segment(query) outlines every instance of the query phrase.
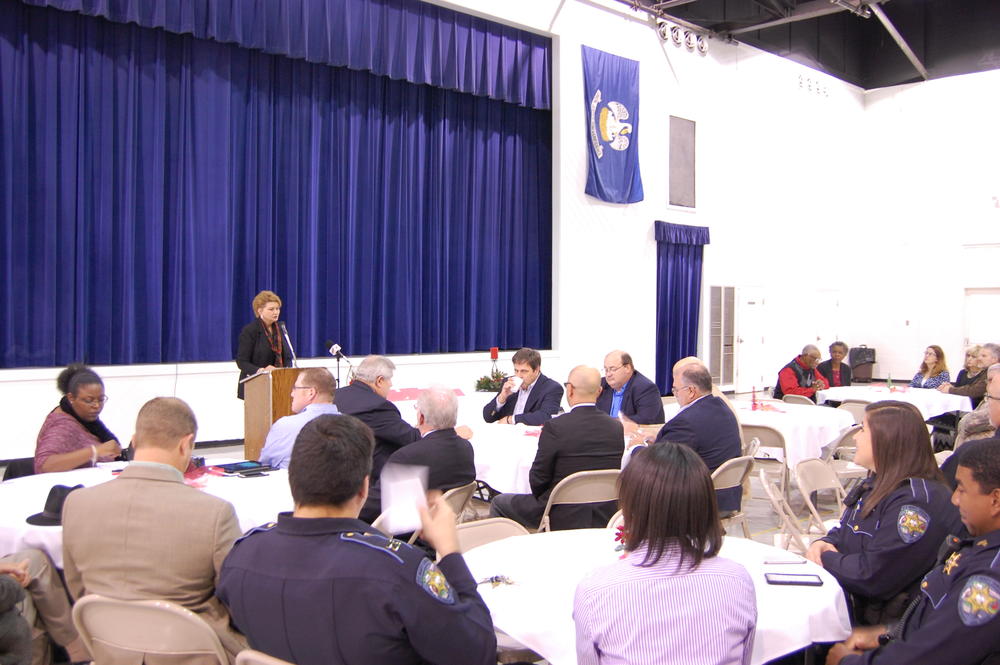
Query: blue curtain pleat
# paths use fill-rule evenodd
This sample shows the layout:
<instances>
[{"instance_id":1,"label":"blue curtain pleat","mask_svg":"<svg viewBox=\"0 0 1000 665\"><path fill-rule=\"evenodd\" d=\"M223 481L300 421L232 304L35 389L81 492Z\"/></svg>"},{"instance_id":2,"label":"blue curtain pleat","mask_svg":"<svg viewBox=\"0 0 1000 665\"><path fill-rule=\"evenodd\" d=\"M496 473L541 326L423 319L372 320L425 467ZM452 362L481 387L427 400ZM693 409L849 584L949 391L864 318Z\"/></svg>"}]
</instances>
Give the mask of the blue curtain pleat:
<instances>
[{"instance_id":1,"label":"blue curtain pleat","mask_svg":"<svg viewBox=\"0 0 1000 665\"><path fill-rule=\"evenodd\" d=\"M145 27L227 43L310 62L354 69L539 109L551 108L551 40L547 37L416 0L160 0L20 0L25 4L48 7Z\"/></svg>"},{"instance_id":2,"label":"blue curtain pleat","mask_svg":"<svg viewBox=\"0 0 1000 665\"><path fill-rule=\"evenodd\" d=\"M320 356L324 339L335 339L349 353L432 353L551 345L551 113L350 69L330 67L182 35L8 2L0 4L0 262L4 278L0 345L3 367L61 365L78 359L97 364L215 361L233 358L237 331L253 317L250 302L257 290L272 289L285 299L284 318L300 356Z\"/></svg>"},{"instance_id":3,"label":"blue curtain pleat","mask_svg":"<svg viewBox=\"0 0 1000 665\"><path fill-rule=\"evenodd\" d=\"M703 255L703 246L709 243L709 228L674 224L656 221L654 234L657 241L656 382L662 394L669 395L672 389L672 366L678 359L697 354L698 333Z\"/></svg>"}]
</instances>

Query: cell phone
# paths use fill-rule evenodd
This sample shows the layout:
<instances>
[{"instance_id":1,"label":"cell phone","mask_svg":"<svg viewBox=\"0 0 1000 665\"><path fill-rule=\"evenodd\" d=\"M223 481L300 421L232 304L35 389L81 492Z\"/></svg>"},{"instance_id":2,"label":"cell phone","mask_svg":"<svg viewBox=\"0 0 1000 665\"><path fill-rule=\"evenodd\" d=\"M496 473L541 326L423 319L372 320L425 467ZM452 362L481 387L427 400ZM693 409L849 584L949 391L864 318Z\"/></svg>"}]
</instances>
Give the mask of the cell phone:
<instances>
[{"instance_id":1,"label":"cell phone","mask_svg":"<svg viewBox=\"0 0 1000 665\"><path fill-rule=\"evenodd\" d=\"M823 581L818 575L812 574L778 573L766 573L765 578L768 584L777 585L817 586L823 586Z\"/></svg>"},{"instance_id":2,"label":"cell phone","mask_svg":"<svg viewBox=\"0 0 1000 665\"><path fill-rule=\"evenodd\" d=\"M250 471L266 471L271 469L268 465L263 465L256 461L244 461L240 462L218 465L218 468L222 469L225 474L237 474Z\"/></svg>"},{"instance_id":3,"label":"cell phone","mask_svg":"<svg viewBox=\"0 0 1000 665\"><path fill-rule=\"evenodd\" d=\"M262 469L254 469L256 470L239 471L237 475L243 478L258 477L265 476L269 475Z\"/></svg>"}]
</instances>

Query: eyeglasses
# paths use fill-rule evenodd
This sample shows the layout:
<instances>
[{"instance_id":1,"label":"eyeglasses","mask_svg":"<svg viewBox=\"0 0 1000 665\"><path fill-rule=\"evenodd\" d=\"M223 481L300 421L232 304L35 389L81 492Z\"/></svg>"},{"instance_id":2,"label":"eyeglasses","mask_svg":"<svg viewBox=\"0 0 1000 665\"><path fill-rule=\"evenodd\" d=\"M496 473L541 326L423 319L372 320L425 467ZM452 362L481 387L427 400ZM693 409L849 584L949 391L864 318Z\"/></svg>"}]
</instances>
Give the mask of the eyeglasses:
<instances>
[{"instance_id":1,"label":"eyeglasses","mask_svg":"<svg viewBox=\"0 0 1000 665\"><path fill-rule=\"evenodd\" d=\"M308 386L298 386L296 385L292 387L292 390L308 389L312 389L312 387Z\"/></svg>"},{"instance_id":2,"label":"eyeglasses","mask_svg":"<svg viewBox=\"0 0 1000 665\"><path fill-rule=\"evenodd\" d=\"M990 395L986 392L985 397L987 400L991 400L1000 401L1000 397Z\"/></svg>"},{"instance_id":3,"label":"eyeglasses","mask_svg":"<svg viewBox=\"0 0 1000 665\"><path fill-rule=\"evenodd\" d=\"M102 405L106 403L109 398L106 394L102 396L97 398L80 398L76 400L88 406Z\"/></svg>"},{"instance_id":4,"label":"eyeglasses","mask_svg":"<svg viewBox=\"0 0 1000 665\"><path fill-rule=\"evenodd\" d=\"M564 388L568 388L567 389L572 386L572 387L577 388L570 382L564 382L563 384Z\"/></svg>"},{"instance_id":5,"label":"eyeglasses","mask_svg":"<svg viewBox=\"0 0 1000 665\"><path fill-rule=\"evenodd\" d=\"M608 367L604 367L604 370L606 374L608 374L616 372L624 367L624 365L620 365L618 366Z\"/></svg>"}]
</instances>

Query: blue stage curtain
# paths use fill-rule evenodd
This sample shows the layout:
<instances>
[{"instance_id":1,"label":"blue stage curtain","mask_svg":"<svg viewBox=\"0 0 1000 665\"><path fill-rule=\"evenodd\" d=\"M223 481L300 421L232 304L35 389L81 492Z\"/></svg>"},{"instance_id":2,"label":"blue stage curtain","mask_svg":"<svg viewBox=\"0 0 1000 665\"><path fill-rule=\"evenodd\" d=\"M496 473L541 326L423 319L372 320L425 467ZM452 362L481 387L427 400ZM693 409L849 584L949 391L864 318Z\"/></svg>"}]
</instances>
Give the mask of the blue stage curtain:
<instances>
[{"instance_id":1,"label":"blue stage curtain","mask_svg":"<svg viewBox=\"0 0 1000 665\"><path fill-rule=\"evenodd\" d=\"M703 251L703 246L709 243L709 228L674 224L658 221L655 224L655 238L657 242L656 381L662 395L670 394L672 387L672 366L678 359L697 354Z\"/></svg>"},{"instance_id":2,"label":"blue stage curtain","mask_svg":"<svg viewBox=\"0 0 1000 665\"><path fill-rule=\"evenodd\" d=\"M547 37L416 0L94 0L20 0L25 3L76 12L113 21L184 34L317 63L365 71L415 83L473 94L537 109L551 108L551 40Z\"/></svg>"},{"instance_id":3,"label":"blue stage curtain","mask_svg":"<svg viewBox=\"0 0 1000 665\"><path fill-rule=\"evenodd\" d=\"M253 318L250 301L258 289L273 289L285 300L284 318L300 356L321 355L323 339L337 340L349 354L444 352L551 345L551 117L549 112L214 42L53 10L0 1L0 265L3 269L0 345L3 366L53 366L80 359L97 364L215 361L233 358L238 329Z\"/></svg>"}]
</instances>

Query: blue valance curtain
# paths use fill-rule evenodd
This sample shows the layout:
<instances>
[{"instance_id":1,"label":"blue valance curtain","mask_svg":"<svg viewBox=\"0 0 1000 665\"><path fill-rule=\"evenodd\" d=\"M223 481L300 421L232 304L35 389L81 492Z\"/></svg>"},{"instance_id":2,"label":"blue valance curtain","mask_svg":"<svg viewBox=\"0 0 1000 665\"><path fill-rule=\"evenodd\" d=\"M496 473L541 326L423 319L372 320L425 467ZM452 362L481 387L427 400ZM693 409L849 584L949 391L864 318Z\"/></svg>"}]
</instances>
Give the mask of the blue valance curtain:
<instances>
[{"instance_id":1,"label":"blue valance curtain","mask_svg":"<svg viewBox=\"0 0 1000 665\"><path fill-rule=\"evenodd\" d=\"M0 1L0 266L3 270L0 346L3 366L52 366L80 359L97 364L225 360L233 357L236 332L253 317L249 301L259 289L273 289L286 301L283 314L300 356L320 355L324 338L337 340L349 354L441 352L551 345L551 113L351 69L331 67L202 39L45 8Z\"/></svg>"},{"instance_id":2,"label":"blue valance curtain","mask_svg":"<svg viewBox=\"0 0 1000 665\"><path fill-rule=\"evenodd\" d=\"M657 242L656 381L662 395L670 394L672 387L672 368L674 363L684 357L696 355L700 305L703 247L710 241L708 228L675 224L659 221L655 221L655 238Z\"/></svg>"},{"instance_id":3,"label":"blue valance curtain","mask_svg":"<svg viewBox=\"0 0 1000 665\"><path fill-rule=\"evenodd\" d=\"M102 18L227 43L310 62L365 71L405 81L473 94L537 109L551 108L550 61L550 38L415 0L20 0L26 4L45 6Z\"/></svg>"}]
</instances>

